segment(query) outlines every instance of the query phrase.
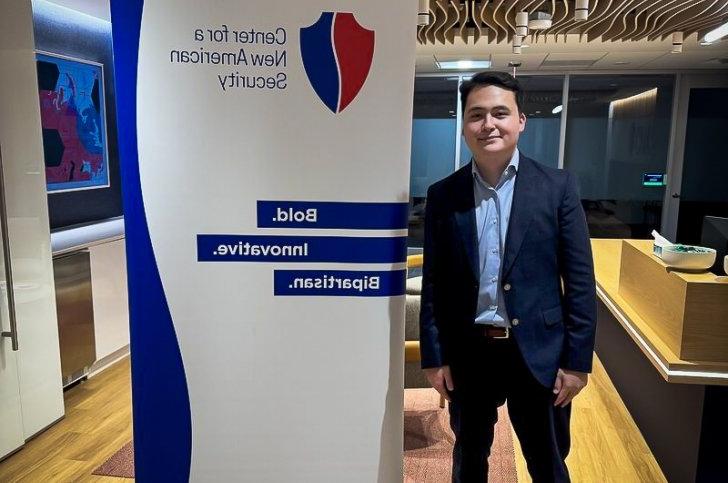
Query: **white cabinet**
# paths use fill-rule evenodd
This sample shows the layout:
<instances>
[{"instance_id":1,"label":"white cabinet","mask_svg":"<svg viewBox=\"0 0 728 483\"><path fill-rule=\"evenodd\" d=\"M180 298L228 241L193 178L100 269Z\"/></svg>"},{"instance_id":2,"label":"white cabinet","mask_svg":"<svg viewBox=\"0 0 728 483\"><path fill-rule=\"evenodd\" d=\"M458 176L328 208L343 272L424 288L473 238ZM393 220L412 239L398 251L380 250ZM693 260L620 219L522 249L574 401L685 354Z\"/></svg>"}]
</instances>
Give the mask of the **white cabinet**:
<instances>
[{"instance_id":1,"label":"white cabinet","mask_svg":"<svg viewBox=\"0 0 728 483\"><path fill-rule=\"evenodd\" d=\"M23 432L18 373L17 368L16 354L11 347L11 341L4 337L0 342L0 458L11 453L22 446L25 440ZM2 331L8 330L7 321L3 316Z\"/></svg>"},{"instance_id":2,"label":"white cabinet","mask_svg":"<svg viewBox=\"0 0 728 483\"><path fill-rule=\"evenodd\" d=\"M11 257L14 303L17 326L18 351L13 351L9 337L0 337L0 458L29 438L63 416L64 412L54 290L44 169L42 139L34 46L31 4L30 0L1 0L0 5L0 129L0 145L2 150L4 183L0 187L4 192L6 203L6 245ZM9 331L8 302L4 291L1 298L0 317L4 332ZM3 284L3 290L10 290L10 284ZM1 270L4 282L6 270ZM19 439L18 428L23 428Z\"/></svg>"},{"instance_id":3,"label":"white cabinet","mask_svg":"<svg viewBox=\"0 0 728 483\"><path fill-rule=\"evenodd\" d=\"M24 444L24 439L20 395L20 389L17 364L17 352L13 347L14 328L11 323L10 318L4 253L5 247L3 238L2 226L0 226L0 330L5 336L0 339L0 457L10 453Z\"/></svg>"}]
</instances>

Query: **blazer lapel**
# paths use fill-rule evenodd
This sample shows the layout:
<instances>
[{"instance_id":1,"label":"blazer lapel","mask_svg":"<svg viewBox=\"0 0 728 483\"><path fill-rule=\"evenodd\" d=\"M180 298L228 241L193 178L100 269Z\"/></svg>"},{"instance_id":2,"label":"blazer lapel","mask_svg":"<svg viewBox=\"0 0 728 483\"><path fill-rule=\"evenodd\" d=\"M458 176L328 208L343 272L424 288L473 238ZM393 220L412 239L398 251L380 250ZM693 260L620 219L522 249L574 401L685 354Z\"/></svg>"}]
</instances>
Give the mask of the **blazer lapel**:
<instances>
[{"instance_id":1,"label":"blazer lapel","mask_svg":"<svg viewBox=\"0 0 728 483\"><path fill-rule=\"evenodd\" d=\"M471 166L469 163L462 171L462 175L458 181L454 204L454 217L472 273L472 274L477 281L480 275L477 245L476 221L473 190L473 182L471 172Z\"/></svg>"},{"instance_id":2,"label":"blazer lapel","mask_svg":"<svg viewBox=\"0 0 728 483\"><path fill-rule=\"evenodd\" d=\"M531 160L521 154L514 190L510 219L506 238L502 271L502 277L505 279L517 257L533 215L533 209L539 201L538 194L541 181L536 172Z\"/></svg>"}]
</instances>

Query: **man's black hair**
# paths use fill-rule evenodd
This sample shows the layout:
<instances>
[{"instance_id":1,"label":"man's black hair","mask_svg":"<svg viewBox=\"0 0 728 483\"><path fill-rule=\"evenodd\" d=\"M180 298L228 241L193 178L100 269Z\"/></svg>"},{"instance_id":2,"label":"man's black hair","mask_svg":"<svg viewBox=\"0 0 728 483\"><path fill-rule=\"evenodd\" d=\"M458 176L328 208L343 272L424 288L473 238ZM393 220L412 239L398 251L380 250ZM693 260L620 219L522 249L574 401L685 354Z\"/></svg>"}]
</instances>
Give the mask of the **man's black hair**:
<instances>
[{"instance_id":1,"label":"man's black hair","mask_svg":"<svg viewBox=\"0 0 728 483\"><path fill-rule=\"evenodd\" d=\"M472 90L478 87L483 87L493 85L513 92L515 97L517 107L519 113L523 112L523 92L517 79L505 72L492 71L494 72L481 72L475 75L469 80L463 82L460 87L462 114L465 115L465 107L467 103L467 99Z\"/></svg>"}]
</instances>

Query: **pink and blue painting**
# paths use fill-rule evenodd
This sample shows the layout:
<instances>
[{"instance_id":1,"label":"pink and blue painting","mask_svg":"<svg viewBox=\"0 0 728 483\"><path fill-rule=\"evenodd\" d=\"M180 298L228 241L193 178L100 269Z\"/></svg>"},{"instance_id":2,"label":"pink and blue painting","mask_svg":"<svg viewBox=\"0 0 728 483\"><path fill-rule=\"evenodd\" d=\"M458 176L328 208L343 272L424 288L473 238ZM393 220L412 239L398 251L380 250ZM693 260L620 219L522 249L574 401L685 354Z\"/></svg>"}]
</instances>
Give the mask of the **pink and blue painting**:
<instances>
[{"instance_id":1,"label":"pink and blue painting","mask_svg":"<svg viewBox=\"0 0 728 483\"><path fill-rule=\"evenodd\" d=\"M104 98L103 72L102 65L43 53L36 54L47 189L48 193L109 187L109 177Z\"/></svg>"}]
</instances>

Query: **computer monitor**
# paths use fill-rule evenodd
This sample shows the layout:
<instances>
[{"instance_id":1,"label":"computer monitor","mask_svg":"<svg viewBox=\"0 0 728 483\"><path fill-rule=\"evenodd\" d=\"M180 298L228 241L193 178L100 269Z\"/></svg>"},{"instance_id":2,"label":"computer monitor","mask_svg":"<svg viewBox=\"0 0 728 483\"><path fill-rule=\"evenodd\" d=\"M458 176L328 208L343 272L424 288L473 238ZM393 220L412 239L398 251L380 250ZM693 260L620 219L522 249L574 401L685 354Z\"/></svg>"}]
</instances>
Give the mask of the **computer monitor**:
<instances>
[{"instance_id":1,"label":"computer monitor","mask_svg":"<svg viewBox=\"0 0 728 483\"><path fill-rule=\"evenodd\" d=\"M717 251L717 255L715 263L710 270L717 275L726 275L723 266L723 262L724 258L728 252L728 218L724 218L712 216L705 216L703 222L701 240L701 246L712 248Z\"/></svg>"}]
</instances>

